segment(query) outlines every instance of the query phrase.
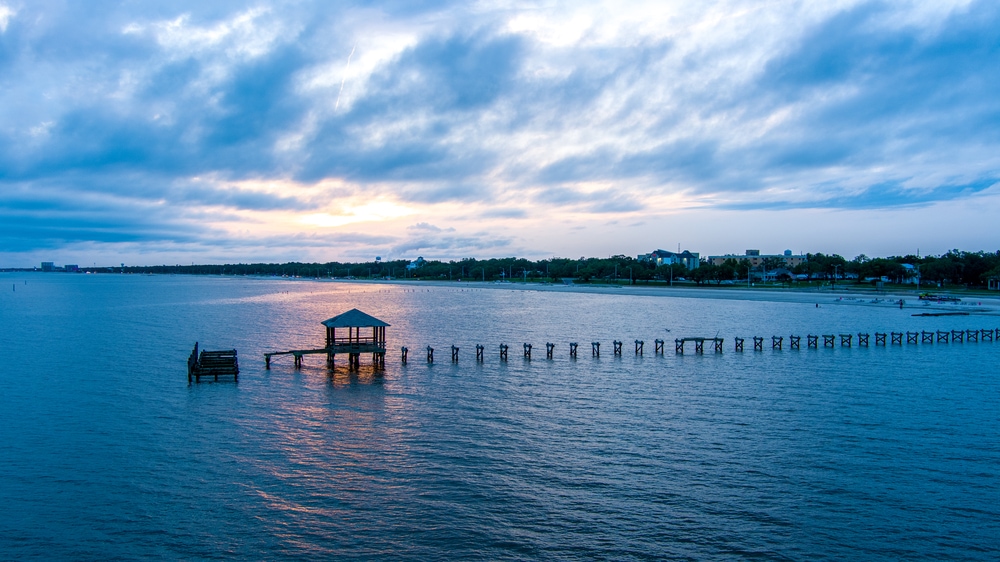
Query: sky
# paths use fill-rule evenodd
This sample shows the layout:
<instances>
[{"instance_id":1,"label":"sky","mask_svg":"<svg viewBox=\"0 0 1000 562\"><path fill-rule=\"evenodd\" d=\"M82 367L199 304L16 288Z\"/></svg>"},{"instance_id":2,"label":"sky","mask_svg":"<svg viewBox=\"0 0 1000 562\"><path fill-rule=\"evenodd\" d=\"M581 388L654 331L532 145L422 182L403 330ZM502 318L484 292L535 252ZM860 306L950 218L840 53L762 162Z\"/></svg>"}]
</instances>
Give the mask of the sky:
<instances>
[{"instance_id":1,"label":"sky","mask_svg":"<svg viewBox=\"0 0 1000 562\"><path fill-rule=\"evenodd\" d=\"M387 260L634 255L678 247L707 255L760 251L880 256L1000 249L1000 4L993 1L819 1L487 2L375 1L195 2L0 0L0 267L31 267L42 261L83 265Z\"/></svg>"}]
</instances>

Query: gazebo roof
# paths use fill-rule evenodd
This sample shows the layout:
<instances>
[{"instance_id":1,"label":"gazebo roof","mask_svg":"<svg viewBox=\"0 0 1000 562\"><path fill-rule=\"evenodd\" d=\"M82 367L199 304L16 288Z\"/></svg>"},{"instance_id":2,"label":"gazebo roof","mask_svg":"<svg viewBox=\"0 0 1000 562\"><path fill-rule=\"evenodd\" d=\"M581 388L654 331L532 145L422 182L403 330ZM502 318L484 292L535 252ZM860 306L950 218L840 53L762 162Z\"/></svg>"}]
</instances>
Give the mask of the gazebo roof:
<instances>
[{"instance_id":1,"label":"gazebo roof","mask_svg":"<svg viewBox=\"0 0 1000 562\"><path fill-rule=\"evenodd\" d=\"M352 309L348 311L336 316L322 322L323 325L329 328L360 327L386 327L391 325L357 309Z\"/></svg>"}]
</instances>

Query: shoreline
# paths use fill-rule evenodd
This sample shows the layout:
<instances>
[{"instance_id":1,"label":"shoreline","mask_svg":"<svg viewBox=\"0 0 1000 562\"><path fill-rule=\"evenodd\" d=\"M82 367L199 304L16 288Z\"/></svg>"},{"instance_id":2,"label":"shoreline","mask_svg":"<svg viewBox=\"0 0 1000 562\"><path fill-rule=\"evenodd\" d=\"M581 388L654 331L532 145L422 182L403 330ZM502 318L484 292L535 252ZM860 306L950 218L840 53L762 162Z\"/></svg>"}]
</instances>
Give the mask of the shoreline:
<instances>
[{"instance_id":1,"label":"shoreline","mask_svg":"<svg viewBox=\"0 0 1000 562\"><path fill-rule=\"evenodd\" d=\"M967 312L971 314L1000 314L1000 297L983 297L976 295L965 298L959 303L936 303L919 300L917 294L890 290L877 293L873 291L831 290L812 289L808 290L760 288L668 287L597 285L572 284L566 285L510 282L502 283L475 281L436 281L332 279L318 281L371 285L395 285L452 288L465 287L494 290L512 290L588 294L595 294L709 299L830 305L899 307L898 300L903 299L903 309L942 312Z\"/></svg>"}]
</instances>

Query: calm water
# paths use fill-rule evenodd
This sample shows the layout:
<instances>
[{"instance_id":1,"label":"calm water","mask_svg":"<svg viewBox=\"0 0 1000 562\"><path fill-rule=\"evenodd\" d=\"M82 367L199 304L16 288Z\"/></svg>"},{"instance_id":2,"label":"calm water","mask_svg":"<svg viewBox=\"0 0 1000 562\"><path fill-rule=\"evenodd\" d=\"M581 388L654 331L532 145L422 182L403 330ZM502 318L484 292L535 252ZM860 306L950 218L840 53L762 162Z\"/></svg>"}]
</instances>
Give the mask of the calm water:
<instances>
[{"instance_id":1,"label":"calm water","mask_svg":"<svg viewBox=\"0 0 1000 562\"><path fill-rule=\"evenodd\" d=\"M1000 554L1000 342L732 353L732 336L774 335L998 327L1000 317L913 318L910 310L871 306L801 304L487 289L185 277L0 274L0 559L404 558L563 559L996 559ZM320 321L355 306L392 323L385 376L326 370L321 356L307 356L300 372L284 356L264 371L263 352L323 344ZM239 383L187 384L185 361L195 340L208 349L239 348L242 370ZM654 338L725 336L725 354L653 355ZM611 340L626 341L624 357L611 357ZM488 346L485 365L474 363L476 343ZM496 346L510 343L510 362L499 363ZM631 353L635 338L648 342L644 358ZM521 342L534 344L532 362L521 358ZM462 347L459 365L448 362L451 344ZM558 343L554 361L545 360L545 341ZM569 341L581 342L579 360L568 358ZM426 365L423 348L435 346L437 363ZM590 358L590 341L602 341L602 357ZM400 365L397 349L411 348L409 366Z\"/></svg>"}]
</instances>

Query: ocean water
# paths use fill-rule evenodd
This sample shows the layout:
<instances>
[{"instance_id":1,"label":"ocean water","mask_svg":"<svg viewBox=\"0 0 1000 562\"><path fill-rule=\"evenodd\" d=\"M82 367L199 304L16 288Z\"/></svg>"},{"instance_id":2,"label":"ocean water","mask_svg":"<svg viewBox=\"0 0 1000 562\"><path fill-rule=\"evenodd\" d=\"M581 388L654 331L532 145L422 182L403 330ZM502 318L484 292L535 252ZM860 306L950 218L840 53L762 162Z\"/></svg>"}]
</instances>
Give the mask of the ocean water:
<instances>
[{"instance_id":1,"label":"ocean water","mask_svg":"<svg viewBox=\"0 0 1000 562\"><path fill-rule=\"evenodd\" d=\"M812 349L771 351L769 336L1000 327L999 316L913 318L914 310L836 301L827 295L802 303L517 290L469 285L372 284L206 277L42 274L0 274L0 558L5 559L517 559L672 559L995 560L1000 557L1000 342ZM321 321L355 306L391 323L385 374L349 373L343 358L331 373L321 356L307 356L300 371L284 356L264 370L263 352L323 345ZM196 340L206 349L239 349L240 381L187 385L186 359ZM724 353L674 355L674 336L726 337ZM746 353L733 353L732 337L748 337ZM765 352L751 352L753 335L766 336ZM655 338L667 339L666 355L652 353ZM475 363L475 344L486 345L486 362ZM498 358L499 343L511 345L508 363ZM612 356L613 339L625 341L622 357ZM545 360L545 342L557 343L553 360ZM450 345L460 346L459 364L450 363ZM600 358L591 357L591 341L602 341ZM644 356L634 355L635 339L646 341ZM569 358L570 341L580 342L578 359ZM522 343L533 344L531 361L522 358ZM409 364L401 365L398 349L410 348ZM427 345L435 346L435 364L424 360Z\"/></svg>"}]
</instances>

